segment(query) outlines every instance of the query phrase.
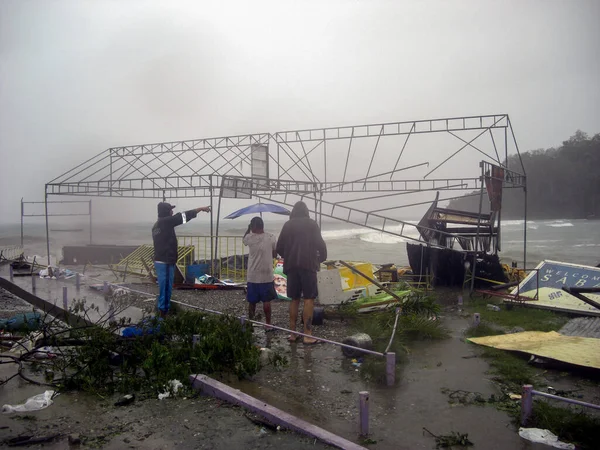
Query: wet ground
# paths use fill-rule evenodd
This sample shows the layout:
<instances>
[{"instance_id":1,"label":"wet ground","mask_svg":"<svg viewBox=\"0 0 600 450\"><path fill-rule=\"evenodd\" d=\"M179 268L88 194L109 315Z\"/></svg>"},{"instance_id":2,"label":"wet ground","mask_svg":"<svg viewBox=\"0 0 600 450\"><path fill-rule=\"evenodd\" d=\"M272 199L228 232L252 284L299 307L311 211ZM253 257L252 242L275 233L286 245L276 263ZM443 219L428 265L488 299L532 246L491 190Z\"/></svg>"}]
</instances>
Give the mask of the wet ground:
<instances>
[{"instance_id":1,"label":"wet ground","mask_svg":"<svg viewBox=\"0 0 600 450\"><path fill-rule=\"evenodd\" d=\"M246 412L241 408L231 406L207 397L183 399L147 400L135 402L129 406L119 407L113 406L114 399L106 399L78 393L65 393L57 396L53 404L43 410L25 413L0 414L0 448L7 448L6 440L21 436L33 436L37 437L59 435L54 441L44 444L43 448L56 450L69 448L69 437L78 439L87 447L112 450L123 449L238 449L324 449L329 447L306 437L290 432L274 431L256 424L246 417ZM43 393L46 388L23 383L16 379L0 389L0 404L16 404L24 402L29 396ZM6 378L5 364L0 370L0 377Z\"/></svg>"},{"instance_id":2,"label":"wet ground","mask_svg":"<svg viewBox=\"0 0 600 450\"><path fill-rule=\"evenodd\" d=\"M251 395L348 439L360 442L358 434L358 392L366 390L370 393L370 427L372 443L368 447L379 449L435 449L435 440L423 430L424 426L438 436L452 432L468 433L470 439L479 449L531 449L546 448L521 439L507 414L487 405L481 406L450 403L447 391L461 390L480 393L485 399L501 391L488 374L488 363L479 357L480 349L464 340L463 333L470 321L452 308L447 308L442 318L451 335L447 340L416 342L407 349L409 353L398 366L396 386L390 387L365 381L352 361L343 356L339 348L328 344L306 347L302 344L288 344L285 334L278 332L267 334L260 328L255 328L258 345L276 350L289 359L289 366L278 369L268 366L251 380L242 381L228 380L230 384ZM109 436L114 431L118 435L111 438L104 448L124 448L128 445L146 448L224 448L232 433L239 435L232 448L297 448L312 444L295 435L266 434L244 417L240 409L220 405L215 400L201 399L161 402L153 400L141 402L126 408L114 408L110 402L90 400L80 401L78 395L57 397L57 403L41 413L39 424L59 429L64 433L76 432L93 436ZM214 292L174 291L174 298L186 303L240 315L247 311L243 291ZM336 321L325 321L323 326L315 327L315 334L340 341L350 333L346 324ZM273 324L288 327L288 302L273 302ZM547 378L558 386L572 386L578 379L552 371ZM33 426L30 422L10 419L9 429L0 430L3 434L21 432ZM152 303L138 299L131 299L137 307L152 309ZM7 390L0 388L0 401L6 402ZM13 401L23 401L28 395L21 395ZM64 412L54 415L43 416L59 410ZM30 394L42 392L39 388Z\"/></svg>"}]
</instances>

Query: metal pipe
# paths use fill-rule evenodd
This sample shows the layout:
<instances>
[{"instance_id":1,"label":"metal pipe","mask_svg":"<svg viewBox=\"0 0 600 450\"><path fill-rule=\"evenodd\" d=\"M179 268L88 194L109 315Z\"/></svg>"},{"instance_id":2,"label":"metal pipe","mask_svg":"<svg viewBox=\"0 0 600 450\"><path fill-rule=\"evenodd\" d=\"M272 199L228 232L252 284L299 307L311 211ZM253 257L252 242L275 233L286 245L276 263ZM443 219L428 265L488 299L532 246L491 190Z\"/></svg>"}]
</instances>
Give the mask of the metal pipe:
<instances>
[{"instance_id":1,"label":"metal pipe","mask_svg":"<svg viewBox=\"0 0 600 450\"><path fill-rule=\"evenodd\" d=\"M63 307L64 311L67 311L68 309L68 298L67 287L65 286L63 286Z\"/></svg>"},{"instance_id":2,"label":"metal pipe","mask_svg":"<svg viewBox=\"0 0 600 450\"><path fill-rule=\"evenodd\" d=\"M598 309L600 309L600 303L597 302L583 295L579 292L576 289L563 286L562 289L564 291L584 302ZM539 272L538 274L538 279L539 277Z\"/></svg>"},{"instance_id":3,"label":"metal pipe","mask_svg":"<svg viewBox=\"0 0 600 450\"><path fill-rule=\"evenodd\" d=\"M476 274L477 253L479 242L480 228L482 209L483 196L484 184L485 186L484 175L485 177L483 163L480 163L481 171L481 175L480 182L481 186L480 190L479 209L477 221L477 226L475 243L474 248L475 251L473 255L472 272L471 284L470 289L470 293L473 293Z\"/></svg>"},{"instance_id":4,"label":"metal pipe","mask_svg":"<svg viewBox=\"0 0 600 450\"><path fill-rule=\"evenodd\" d=\"M214 245L213 241L214 237L213 228L213 218L214 214L213 209L213 198L214 194L213 187L213 177L211 174L209 178L210 188L210 206L211 210L210 217L210 246L211 252L210 261L211 273L214 273L214 259L215 261L214 252Z\"/></svg>"},{"instance_id":5,"label":"metal pipe","mask_svg":"<svg viewBox=\"0 0 600 450\"><path fill-rule=\"evenodd\" d=\"M333 344L342 347L381 357L386 356L382 353L346 344L315 336L306 334L296 331L274 325L268 325L270 328L286 332L292 334L313 339L327 343ZM225 313L197 306L187 304L179 301L171 300L174 303L187 307L219 315L226 315ZM268 326L265 323L253 320L247 320L245 322L263 326Z\"/></svg>"},{"instance_id":6,"label":"metal pipe","mask_svg":"<svg viewBox=\"0 0 600 450\"><path fill-rule=\"evenodd\" d=\"M215 260L218 260L219 267L216 273L213 265L213 276L220 277L220 260L218 257L218 247L219 230L220 218L220 214L222 195L222 185L219 191L217 214L216 228L215 237Z\"/></svg>"},{"instance_id":7,"label":"metal pipe","mask_svg":"<svg viewBox=\"0 0 600 450\"><path fill-rule=\"evenodd\" d=\"M21 209L20 228L20 237L21 247L23 247L24 243L24 232L23 228L24 224L24 207L23 198L21 198Z\"/></svg>"},{"instance_id":8,"label":"metal pipe","mask_svg":"<svg viewBox=\"0 0 600 450\"><path fill-rule=\"evenodd\" d=\"M45 217L46 233L46 237L47 257L48 265L49 267L51 263L50 258L50 251L49 230L48 209L48 199L47 184L45 187Z\"/></svg>"},{"instance_id":9,"label":"metal pipe","mask_svg":"<svg viewBox=\"0 0 600 450\"><path fill-rule=\"evenodd\" d=\"M555 400L562 401L568 403L590 408L600 410L600 405L598 405L569 398L563 397L548 393L538 391L532 389L531 394ZM524 390L525 388L527 386L524 386Z\"/></svg>"},{"instance_id":10,"label":"metal pipe","mask_svg":"<svg viewBox=\"0 0 600 450\"><path fill-rule=\"evenodd\" d=\"M527 202L527 189L525 185L524 192L524 229L523 234L524 238L523 247L523 267L527 267L527 211L528 207Z\"/></svg>"},{"instance_id":11,"label":"metal pipe","mask_svg":"<svg viewBox=\"0 0 600 450\"><path fill-rule=\"evenodd\" d=\"M396 314L395 321L390 339L390 340L384 352L384 353L388 353L389 350L393 341L397 327L398 322L401 309L402 308L397 307L396 310Z\"/></svg>"},{"instance_id":12,"label":"metal pipe","mask_svg":"<svg viewBox=\"0 0 600 450\"><path fill-rule=\"evenodd\" d=\"M92 225L92 200L90 200L89 203L89 230L90 246L93 242Z\"/></svg>"}]
</instances>

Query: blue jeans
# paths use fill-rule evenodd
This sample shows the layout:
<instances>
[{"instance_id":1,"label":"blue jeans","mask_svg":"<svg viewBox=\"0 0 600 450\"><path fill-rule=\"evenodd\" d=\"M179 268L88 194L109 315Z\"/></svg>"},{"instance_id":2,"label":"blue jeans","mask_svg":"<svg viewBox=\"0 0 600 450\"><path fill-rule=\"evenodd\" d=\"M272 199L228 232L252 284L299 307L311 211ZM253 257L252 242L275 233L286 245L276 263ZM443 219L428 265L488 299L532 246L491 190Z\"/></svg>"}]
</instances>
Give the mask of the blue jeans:
<instances>
[{"instance_id":1,"label":"blue jeans","mask_svg":"<svg viewBox=\"0 0 600 450\"><path fill-rule=\"evenodd\" d=\"M154 263L159 287L158 304L158 308L161 312L166 313L169 311L172 288L174 280L175 268L175 264L169 264L157 262Z\"/></svg>"}]
</instances>

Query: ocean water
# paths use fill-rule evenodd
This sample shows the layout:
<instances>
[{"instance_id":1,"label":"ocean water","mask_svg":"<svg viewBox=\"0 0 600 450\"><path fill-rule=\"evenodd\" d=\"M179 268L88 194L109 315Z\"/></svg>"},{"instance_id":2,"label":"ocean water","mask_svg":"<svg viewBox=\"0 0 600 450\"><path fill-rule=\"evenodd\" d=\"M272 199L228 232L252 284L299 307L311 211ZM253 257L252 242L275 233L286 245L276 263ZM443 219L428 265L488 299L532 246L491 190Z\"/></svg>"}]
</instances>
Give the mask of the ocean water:
<instances>
[{"instance_id":1,"label":"ocean water","mask_svg":"<svg viewBox=\"0 0 600 450\"><path fill-rule=\"evenodd\" d=\"M542 260L547 259L594 266L600 263L600 221L576 220L550 220L546 221L527 221L527 267L533 267ZM322 233L328 247L329 258L346 260L407 265L406 240L400 237L341 222L322 222ZM93 230L93 243L98 244L124 244L139 245L151 242L150 230L153 223L132 224L95 224ZM501 259L505 262L517 261L522 266L524 241L524 222L520 220L505 220L501 228ZM82 231L72 232L51 231L51 256L60 258L63 245L84 245L89 243L89 228L84 222L81 226ZM25 224L24 233L24 244L28 255L46 256L45 226L41 223ZM243 236L249 219L242 219L221 221L220 236ZM210 235L210 223L195 220L181 226L177 230L179 236ZM0 247L20 243L20 229L18 225L0 225ZM280 218L264 216L266 230L277 235L285 222ZM411 227L404 230L410 236L418 236L417 230Z\"/></svg>"}]
</instances>

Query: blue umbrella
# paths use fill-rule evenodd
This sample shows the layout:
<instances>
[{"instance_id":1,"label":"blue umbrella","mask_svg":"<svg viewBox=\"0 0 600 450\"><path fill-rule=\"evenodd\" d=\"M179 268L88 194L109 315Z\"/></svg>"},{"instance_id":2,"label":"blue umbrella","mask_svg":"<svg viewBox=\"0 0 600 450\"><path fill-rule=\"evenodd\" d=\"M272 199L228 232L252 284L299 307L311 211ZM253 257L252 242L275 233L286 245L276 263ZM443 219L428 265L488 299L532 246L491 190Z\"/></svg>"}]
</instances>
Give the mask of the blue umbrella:
<instances>
[{"instance_id":1,"label":"blue umbrella","mask_svg":"<svg viewBox=\"0 0 600 450\"><path fill-rule=\"evenodd\" d=\"M236 211L225 217L225 219L234 219L239 217L243 215L253 214L266 212L283 215L289 215L291 211L281 206L273 204L268 204L258 203L241 209Z\"/></svg>"}]
</instances>

